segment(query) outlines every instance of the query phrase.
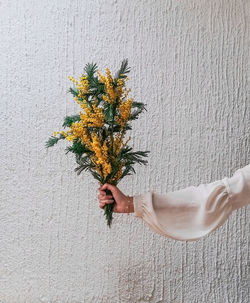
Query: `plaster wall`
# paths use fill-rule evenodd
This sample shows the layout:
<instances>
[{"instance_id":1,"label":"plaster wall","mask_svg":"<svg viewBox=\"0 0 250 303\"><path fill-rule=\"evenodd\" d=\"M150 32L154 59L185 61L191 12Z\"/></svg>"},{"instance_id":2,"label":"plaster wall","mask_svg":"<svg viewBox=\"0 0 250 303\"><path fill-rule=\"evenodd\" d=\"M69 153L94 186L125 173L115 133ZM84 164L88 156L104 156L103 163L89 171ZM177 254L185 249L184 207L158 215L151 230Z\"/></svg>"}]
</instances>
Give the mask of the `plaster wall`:
<instances>
[{"instance_id":1,"label":"plaster wall","mask_svg":"<svg viewBox=\"0 0 250 303\"><path fill-rule=\"evenodd\" d=\"M250 2L246 0L173 0L141 1L101 0L97 1L57 0L0 1L0 102L1 106L0 125L1 154L0 161L0 303L42 302L141 303L147 302L186 303L249 303L249 208L237 210L222 227L197 242L180 242L164 238L150 230L143 221L131 214L115 215L113 226L109 231L97 200L97 182L87 174L77 176L73 170L75 164L73 156L63 154L66 144L62 143L47 151L43 146L54 130L60 130L63 116L77 112L78 107L66 90L70 87L69 75L79 76L87 62L97 62L101 72L108 65L113 71L118 68L122 59L127 58L132 69L129 83L135 100L147 103L147 111L133 125L131 145L136 149L151 150L148 167L135 166L137 174L123 180L119 188L132 195L152 190L162 193L216 180L233 174L235 170L249 163L250 155L249 53L250 41Z\"/></svg>"}]
</instances>

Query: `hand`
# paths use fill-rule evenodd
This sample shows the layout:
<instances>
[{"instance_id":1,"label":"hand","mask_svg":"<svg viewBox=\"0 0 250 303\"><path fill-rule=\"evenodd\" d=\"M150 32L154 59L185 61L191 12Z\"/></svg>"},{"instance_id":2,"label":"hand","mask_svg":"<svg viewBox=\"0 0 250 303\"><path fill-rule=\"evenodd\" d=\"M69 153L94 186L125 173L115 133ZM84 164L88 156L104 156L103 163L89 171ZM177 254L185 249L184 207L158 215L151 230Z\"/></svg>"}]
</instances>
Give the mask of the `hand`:
<instances>
[{"instance_id":1,"label":"hand","mask_svg":"<svg viewBox=\"0 0 250 303\"><path fill-rule=\"evenodd\" d=\"M133 197L130 197L123 194L119 189L119 188L113 185L106 183L104 185L99 188L99 193L98 198L100 203L99 206L100 208L104 208L105 205L113 203L115 198L116 202L114 208L114 212L119 213L130 213L134 212ZM111 190L112 194L113 195L108 195L106 194L105 189Z\"/></svg>"}]
</instances>

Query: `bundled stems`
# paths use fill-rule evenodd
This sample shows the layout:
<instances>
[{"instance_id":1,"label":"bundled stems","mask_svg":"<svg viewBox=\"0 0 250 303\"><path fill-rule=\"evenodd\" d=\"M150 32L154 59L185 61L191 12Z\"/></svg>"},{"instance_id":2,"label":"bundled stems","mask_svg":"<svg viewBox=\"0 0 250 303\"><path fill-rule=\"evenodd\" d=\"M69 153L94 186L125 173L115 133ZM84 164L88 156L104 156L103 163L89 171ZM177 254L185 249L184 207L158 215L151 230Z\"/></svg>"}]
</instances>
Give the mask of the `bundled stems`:
<instances>
[{"instance_id":1,"label":"bundled stems","mask_svg":"<svg viewBox=\"0 0 250 303\"><path fill-rule=\"evenodd\" d=\"M114 202L110 204L106 204L104 207L104 213L106 217L107 224L110 229L113 218L113 213L116 201L115 200L113 196L114 201ZM113 154L114 143L113 130L114 121L114 118L113 107L112 110L112 116L111 133L111 150ZM105 189L106 195L112 195L113 197L112 192L110 190L106 189L106 191Z\"/></svg>"},{"instance_id":2,"label":"bundled stems","mask_svg":"<svg viewBox=\"0 0 250 303\"><path fill-rule=\"evenodd\" d=\"M115 200L113 196L114 201L113 203L107 204L104 206L104 213L106 217L107 224L110 229L111 225L113 218L113 213L116 201ZM112 192L110 190L106 189L105 191L107 195L112 195Z\"/></svg>"}]
</instances>

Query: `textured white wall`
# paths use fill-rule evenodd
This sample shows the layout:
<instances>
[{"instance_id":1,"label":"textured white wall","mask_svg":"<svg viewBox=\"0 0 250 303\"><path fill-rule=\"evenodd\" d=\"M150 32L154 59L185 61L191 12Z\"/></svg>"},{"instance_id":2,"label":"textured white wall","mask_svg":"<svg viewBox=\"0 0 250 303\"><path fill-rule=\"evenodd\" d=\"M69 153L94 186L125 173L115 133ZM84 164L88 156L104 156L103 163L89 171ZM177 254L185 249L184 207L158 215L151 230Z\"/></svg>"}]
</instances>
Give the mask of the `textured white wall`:
<instances>
[{"instance_id":1,"label":"textured white wall","mask_svg":"<svg viewBox=\"0 0 250 303\"><path fill-rule=\"evenodd\" d=\"M210 235L196 242L176 242L154 233L139 219L131 215L115 215L113 227L109 231L97 200L97 183L88 175L77 176L72 169L75 165L73 156L64 154L64 142L47 152L43 145L54 130L59 130L64 116L75 112L79 108L66 92L70 84L68 75L79 76L87 62L97 62L103 71L107 65L116 71L122 59L128 57L132 70L129 83L136 101L146 101L148 110L134 124L132 144L136 149L151 149L148 167L136 166L137 174L122 181L120 188L130 195L153 190L161 193L230 176L236 169L248 164L250 155L249 55L250 37L250 2L246 0L187 0L129 1L25 0L0 2L0 59L1 107L0 124L1 151L0 166L0 303L45 302L89 302L93 303L142 302L193 303L228 302L249 303L249 208L240 209L231 216L225 225Z\"/></svg>"}]
</instances>

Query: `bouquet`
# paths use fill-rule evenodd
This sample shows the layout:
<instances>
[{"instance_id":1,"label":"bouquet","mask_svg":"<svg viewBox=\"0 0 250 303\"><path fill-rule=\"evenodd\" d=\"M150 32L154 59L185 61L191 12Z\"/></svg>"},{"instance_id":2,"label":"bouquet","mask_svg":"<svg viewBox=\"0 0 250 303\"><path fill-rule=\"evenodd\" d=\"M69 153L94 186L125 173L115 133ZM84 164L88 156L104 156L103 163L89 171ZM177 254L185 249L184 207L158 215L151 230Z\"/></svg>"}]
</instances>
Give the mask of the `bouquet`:
<instances>
[{"instance_id":1,"label":"bouquet","mask_svg":"<svg viewBox=\"0 0 250 303\"><path fill-rule=\"evenodd\" d=\"M51 147L61 140L65 139L71 143L66 149L66 155L69 151L74 154L78 166L74 169L79 174L84 171L89 171L100 184L108 183L116 185L126 176L135 172L133 165L137 163L146 165L149 162L143 158L148 156L149 151L135 151L127 145L131 137L125 139L127 131L132 130L131 121L135 120L146 109L144 103L140 102L136 102L128 96L131 90L126 88L126 83L128 79L127 75L130 71L127 59L123 60L120 68L116 74L112 76L110 70L106 67L106 75L102 75L97 69L97 65L92 63L85 66L84 73L77 81L72 75L69 79L75 84L69 90L80 107L80 112L72 116L65 116L63 126L66 130L55 132L46 143L46 148ZM114 206L116 202L112 202L114 203L105 205L104 210L108 226L111 227ZM107 194L112 194L109 190L105 190Z\"/></svg>"}]
</instances>

